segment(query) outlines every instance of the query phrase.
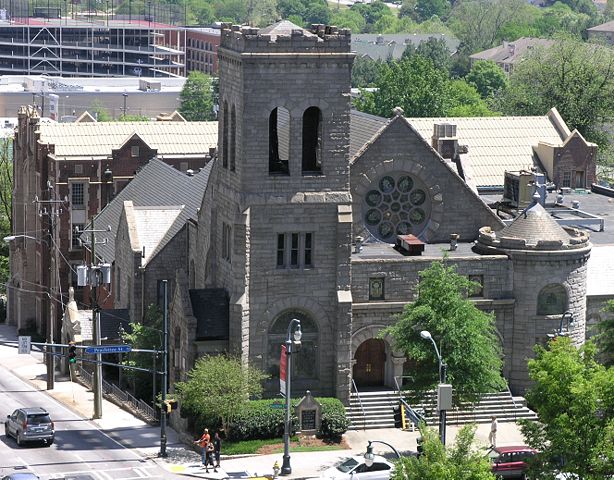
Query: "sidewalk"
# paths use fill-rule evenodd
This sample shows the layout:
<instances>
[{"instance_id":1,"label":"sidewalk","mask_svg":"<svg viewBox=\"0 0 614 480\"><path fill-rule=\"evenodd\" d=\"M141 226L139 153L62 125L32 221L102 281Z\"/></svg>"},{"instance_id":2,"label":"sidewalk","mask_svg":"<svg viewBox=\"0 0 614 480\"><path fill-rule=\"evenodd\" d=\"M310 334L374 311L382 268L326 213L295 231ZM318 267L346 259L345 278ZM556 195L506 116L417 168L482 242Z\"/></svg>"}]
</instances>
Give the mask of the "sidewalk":
<instances>
[{"instance_id":1,"label":"sidewalk","mask_svg":"<svg viewBox=\"0 0 614 480\"><path fill-rule=\"evenodd\" d=\"M235 478L272 476L275 462L282 464L282 453L277 454L227 457L222 455L221 468L217 473L210 469L208 474L202 466L199 453L179 442L177 433L171 428L167 428L167 458L158 458L160 428L148 425L113 403L103 398L102 403L102 419L92 420L108 435L128 447L137 449L143 456L153 459L162 467L174 474L219 480ZM348 456L365 454L368 441L382 440L392 445L403 455L416 451L416 440L419 435L418 431L409 432L398 429L381 429L377 430L350 430L344 436L351 449L314 452L290 452L292 472L287 478L297 479L318 477L322 471ZM46 390L46 371L42 353L34 352L30 355L18 355L16 347L0 345L0 364L39 390ZM55 388L47 393L83 417L91 420L93 412L93 392L80 384L56 375ZM515 423L499 423L498 445L520 445L525 444L519 428ZM490 424L479 424L475 435L478 443L486 448ZM0 324L0 341L17 341L14 327ZM375 453L391 459L397 458L390 448L381 444L373 444ZM447 444L453 444L459 426L447 426Z\"/></svg>"}]
</instances>

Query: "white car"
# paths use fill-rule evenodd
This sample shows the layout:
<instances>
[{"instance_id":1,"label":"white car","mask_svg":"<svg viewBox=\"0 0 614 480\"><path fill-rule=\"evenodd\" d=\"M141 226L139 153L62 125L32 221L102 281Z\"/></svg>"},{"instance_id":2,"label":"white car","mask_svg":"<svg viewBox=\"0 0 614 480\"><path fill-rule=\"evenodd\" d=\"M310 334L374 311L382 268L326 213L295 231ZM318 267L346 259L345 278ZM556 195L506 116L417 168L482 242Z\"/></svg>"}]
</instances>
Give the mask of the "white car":
<instances>
[{"instance_id":1,"label":"white car","mask_svg":"<svg viewBox=\"0 0 614 480\"><path fill-rule=\"evenodd\" d=\"M384 458L380 456L375 455L371 466L367 466L364 456L354 456L346 458L342 460L334 466L327 469L321 474L320 478L325 479L329 479L344 480L348 479L357 480L389 480L393 469L393 464Z\"/></svg>"}]
</instances>

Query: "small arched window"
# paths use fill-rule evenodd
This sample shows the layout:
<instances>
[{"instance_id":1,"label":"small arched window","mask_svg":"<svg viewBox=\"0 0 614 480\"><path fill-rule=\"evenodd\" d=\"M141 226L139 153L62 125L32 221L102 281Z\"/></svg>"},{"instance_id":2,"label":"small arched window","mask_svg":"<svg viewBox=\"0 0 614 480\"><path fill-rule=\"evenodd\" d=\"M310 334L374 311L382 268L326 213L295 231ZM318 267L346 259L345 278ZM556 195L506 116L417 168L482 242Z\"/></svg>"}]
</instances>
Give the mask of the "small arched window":
<instances>
[{"instance_id":1,"label":"small arched window","mask_svg":"<svg viewBox=\"0 0 614 480\"><path fill-rule=\"evenodd\" d=\"M228 168L228 146L229 148L228 141L229 123L228 104L225 100L223 103L223 112L222 121L223 125L222 146L222 165L224 168Z\"/></svg>"},{"instance_id":2,"label":"small arched window","mask_svg":"<svg viewBox=\"0 0 614 480\"><path fill-rule=\"evenodd\" d=\"M229 156L230 170L235 172L235 166L236 144L236 112L235 107L236 106L232 105L231 113L230 130L230 138L229 142L230 146L230 152Z\"/></svg>"},{"instance_id":3,"label":"small arched window","mask_svg":"<svg viewBox=\"0 0 614 480\"><path fill-rule=\"evenodd\" d=\"M322 141L322 115L321 110L317 107L308 107L303 114L302 139L302 170L303 174L321 173Z\"/></svg>"},{"instance_id":4,"label":"small arched window","mask_svg":"<svg viewBox=\"0 0 614 480\"><path fill-rule=\"evenodd\" d=\"M302 335L299 355L292 355L292 374L294 379L312 379L317 377L318 354L319 333L317 325L310 315L300 310L286 310L276 317L272 323L268 333L268 373L274 378L279 378L279 362L281 347L287 340L287 331L289 323L293 319L300 319Z\"/></svg>"},{"instance_id":5,"label":"small arched window","mask_svg":"<svg viewBox=\"0 0 614 480\"><path fill-rule=\"evenodd\" d=\"M290 128L290 118L289 111L283 107L277 107L270 113L269 120L269 174L276 174L289 175Z\"/></svg>"},{"instance_id":6,"label":"small arched window","mask_svg":"<svg viewBox=\"0 0 614 480\"><path fill-rule=\"evenodd\" d=\"M559 284L551 284L544 287L540 292L538 296L537 307L537 315L559 315L564 313L567 308L567 294L565 288Z\"/></svg>"}]
</instances>

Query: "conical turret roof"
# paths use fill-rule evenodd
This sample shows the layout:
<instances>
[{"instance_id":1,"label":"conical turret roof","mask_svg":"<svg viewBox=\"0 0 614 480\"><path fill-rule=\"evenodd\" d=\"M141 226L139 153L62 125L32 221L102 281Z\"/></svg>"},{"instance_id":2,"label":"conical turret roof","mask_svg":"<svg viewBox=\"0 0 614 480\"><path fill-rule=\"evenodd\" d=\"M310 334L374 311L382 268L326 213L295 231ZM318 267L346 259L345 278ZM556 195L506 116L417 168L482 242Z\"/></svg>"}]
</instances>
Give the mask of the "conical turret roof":
<instances>
[{"instance_id":1,"label":"conical turret roof","mask_svg":"<svg viewBox=\"0 0 614 480\"><path fill-rule=\"evenodd\" d=\"M545 209L539 202L535 202L526 209L509 225L496 234L498 238L512 238L525 240L528 245L534 245L541 241L560 241L564 244L569 244L571 236L567 233Z\"/></svg>"}]
</instances>

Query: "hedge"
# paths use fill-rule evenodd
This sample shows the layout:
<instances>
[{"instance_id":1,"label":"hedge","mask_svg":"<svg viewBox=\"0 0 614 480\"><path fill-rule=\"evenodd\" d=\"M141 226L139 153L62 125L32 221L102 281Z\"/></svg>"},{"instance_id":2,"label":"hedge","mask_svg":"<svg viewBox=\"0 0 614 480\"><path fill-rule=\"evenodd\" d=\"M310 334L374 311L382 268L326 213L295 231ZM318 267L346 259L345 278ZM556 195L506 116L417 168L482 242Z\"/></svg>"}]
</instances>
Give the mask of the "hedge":
<instances>
[{"instance_id":1,"label":"hedge","mask_svg":"<svg viewBox=\"0 0 614 480\"><path fill-rule=\"evenodd\" d=\"M280 400L262 400L250 401L242 412L231 424L228 439L232 441L238 441L250 439L261 439L278 438L283 436L284 430L285 408L273 408L272 404L280 405ZM322 406L321 426L317 433L318 436L329 438L338 438L348 429L349 422L345 414L345 409L342 403L336 398L325 397L316 399ZM291 408L291 417L293 426L298 425L298 419L294 413L294 409L300 399L292 399Z\"/></svg>"}]
</instances>

